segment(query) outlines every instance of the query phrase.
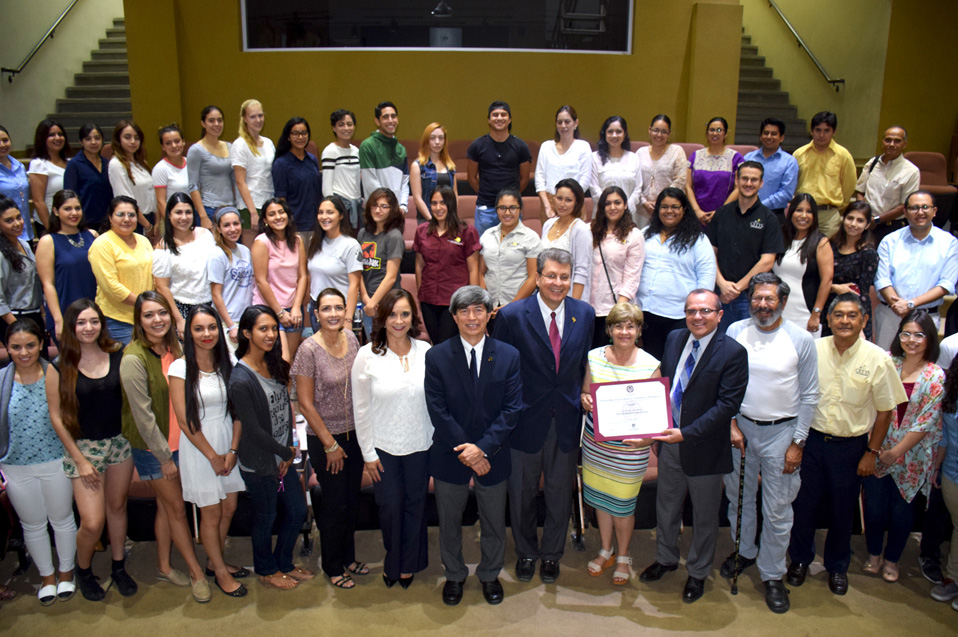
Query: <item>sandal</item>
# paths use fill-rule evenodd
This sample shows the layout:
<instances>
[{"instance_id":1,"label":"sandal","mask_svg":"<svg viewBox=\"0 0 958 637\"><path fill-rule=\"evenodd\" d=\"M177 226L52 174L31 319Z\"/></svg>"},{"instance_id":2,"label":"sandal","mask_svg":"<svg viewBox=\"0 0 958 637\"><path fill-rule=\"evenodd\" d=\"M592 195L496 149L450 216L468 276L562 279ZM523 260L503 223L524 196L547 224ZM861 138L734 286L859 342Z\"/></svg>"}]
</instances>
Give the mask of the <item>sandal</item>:
<instances>
[{"instance_id":1,"label":"sandal","mask_svg":"<svg viewBox=\"0 0 958 637\"><path fill-rule=\"evenodd\" d=\"M334 576L329 578L329 580L332 585L342 589L351 589L355 587L355 583L351 577L348 573L344 573L338 580L334 581Z\"/></svg>"},{"instance_id":2,"label":"sandal","mask_svg":"<svg viewBox=\"0 0 958 637\"><path fill-rule=\"evenodd\" d=\"M290 590L298 586L298 582L294 579L280 572L277 572L268 576L260 576L259 579L262 584L282 590Z\"/></svg>"},{"instance_id":3,"label":"sandal","mask_svg":"<svg viewBox=\"0 0 958 637\"><path fill-rule=\"evenodd\" d=\"M632 574L632 559L628 556L621 556L616 558L616 568L613 574L613 584L618 585L625 585L630 581Z\"/></svg>"},{"instance_id":4,"label":"sandal","mask_svg":"<svg viewBox=\"0 0 958 637\"><path fill-rule=\"evenodd\" d=\"M356 575L364 575L369 574L369 570L366 564L361 562L356 561L346 567L349 572Z\"/></svg>"},{"instance_id":5,"label":"sandal","mask_svg":"<svg viewBox=\"0 0 958 637\"><path fill-rule=\"evenodd\" d=\"M283 574L299 582L307 581L312 579L316 576L314 573L306 569L299 567L295 567L294 569Z\"/></svg>"},{"instance_id":6,"label":"sandal","mask_svg":"<svg viewBox=\"0 0 958 637\"><path fill-rule=\"evenodd\" d=\"M14 590L0 584L0 601L9 601L15 598L17 594Z\"/></svg>"},{"instance_id":7,"label":"sandal","mask_svg":"<svg viewBox=\"0 0 958 637\"><path fill-rule=\"evenodd\" d=\"M882 567L883 561L880 556L872 556L870 554L862 566L862 570L866 573L878 575Z\"/></svg>"},{"instance_id":8,"label":"sandal","mask_svg":"<svg viewBox=\"0 0 958 637\"><path fill-rule=\"evenodd\" d=\"M899 571L897 563L889 562L884 562L881 573L882 577L886 582L893 583L898 581L899 577Z\"/></svg>"},{"instance_id":9,"label":"sandal","mask_svg":"<svg viewBox=\"0 0 958 637\"><path fill-rule=\"evenodd\" d=\"M615 563L615 553L611 550L601 549L598 553L597 557L588 563L588 571L590 576L597 577L601 575L606 570Z\"/></svg>"}]
</instances>

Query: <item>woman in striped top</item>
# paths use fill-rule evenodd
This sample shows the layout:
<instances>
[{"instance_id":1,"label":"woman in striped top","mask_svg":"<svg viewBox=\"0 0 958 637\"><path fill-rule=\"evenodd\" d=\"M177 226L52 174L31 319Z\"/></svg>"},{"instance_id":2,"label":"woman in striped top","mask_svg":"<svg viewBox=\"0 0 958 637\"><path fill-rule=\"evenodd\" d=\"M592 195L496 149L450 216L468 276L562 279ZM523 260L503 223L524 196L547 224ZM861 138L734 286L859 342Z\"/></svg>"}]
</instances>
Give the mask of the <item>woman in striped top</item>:
<instances>
[{"instance_id":1,"label":"woman in striped top","mask_svg":"<svg viewBox=\"0 0 958 637\"><path fill-rule=\"evenodd\" d=\"M614 564L613 584L621 585L627 584L632 575L629 545L633 533L635 504L648 464L650 439L598 442L594 436L590 383L597 383L654 378L661 376L658 360L636 346L643 322L642 312L633 304L623 302L615 304L608 314L605 325L613 344L591 350L588 357L588 366L582 391L582 403L588 412L582 442L582 465L585 502L596 509L602 547L597 556L588 566L590 575L597 577ZM618 557L612 546L614 532Z\"/></svg>"}]
</instances>

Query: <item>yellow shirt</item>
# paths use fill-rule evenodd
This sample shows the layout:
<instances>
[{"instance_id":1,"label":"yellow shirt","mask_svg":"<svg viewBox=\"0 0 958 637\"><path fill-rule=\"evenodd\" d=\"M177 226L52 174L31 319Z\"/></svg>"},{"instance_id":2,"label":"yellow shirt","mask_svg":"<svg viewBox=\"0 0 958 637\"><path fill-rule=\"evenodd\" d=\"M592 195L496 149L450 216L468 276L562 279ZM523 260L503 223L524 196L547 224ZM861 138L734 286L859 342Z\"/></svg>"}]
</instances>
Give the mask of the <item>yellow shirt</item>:
<instances>
[{"instance_id":1,"label":"yellow shirt","mask_svg":"<svg viewBox=\"0 0 958 637\"><path fill-rule=\"evenodd\" d=\"M890 411L908 399L891 357L878 346L861 339L840 355L833 343L833 337L826 337L816 341L820 391L819 400L811 427L821 433L845 437L859 436L871 432L878 411Z\"/></svg>"},{"instance_id":2,"label":"yellow shirt","mask_svg":"<svg viewBox=\"0 0 958 637\"><path fill-rule=\"evenodd\" d=\"M110 230L98 237L90 247L88 256L97 284L96 301L106 317L132 325L134 307L123 302L131 293L137 296L143 291L152 290L154 286L152 271L153 248L149 240L140 234L131 235L136 239L136 248L130 248L123 239Z\"/></svg>"},{"instance_id":3,"label":"yellow shirt","mask_svg":"<svg viewBox=\"0 0 958 637\"><path fill-rule=\"evenodd\" d=\"M794 156L799 166L799 174L796 192L806 192L812 195L818 204L839 208L844 208L850 201L855 191L857 175L853 158L849 151L832 140L825 151L819 153L811 142L795 151Z\"/></svg>"}]
</instances>

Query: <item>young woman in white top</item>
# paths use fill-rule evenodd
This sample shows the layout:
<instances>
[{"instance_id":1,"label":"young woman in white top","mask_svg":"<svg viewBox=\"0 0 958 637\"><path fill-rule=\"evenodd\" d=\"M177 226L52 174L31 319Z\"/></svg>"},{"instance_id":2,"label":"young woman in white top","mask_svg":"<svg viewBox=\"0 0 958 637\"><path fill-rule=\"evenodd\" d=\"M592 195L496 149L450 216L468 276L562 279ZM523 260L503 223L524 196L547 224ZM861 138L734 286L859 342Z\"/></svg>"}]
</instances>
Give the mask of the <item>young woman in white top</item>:
<instances>
[{"instance_id":1,"label":"young woman in white top","mask_svg":"<svg viewBox=\"0 0 958 637\"><path fill-rule=\"evenodd\" d=\"M584 204L584 192L580 184L573 179L563 179L556 184L556 216L546 221L542 230L542 249L555 248L567 250L572 254L574 266L571 291L570 295L574 298L586 301L590 299L593 241L590 225L582 219Z\"/></svg>"},{"instance_id":2,"label":"young woman in white top","mask_svg":"<svg viewBox=\"0 0 958 637\"><path fill-rule=\"evenodd\" d=\"M211 292L207 277L207 263L216 246L211 232L195 225L195 211L191 199L183 193L178 193L169 198L167 206L169 217L162 241L157 245L153 255L152 269L156 290L166 298L171 307L171 313L179 339L184 339L186 319L193 306L212 301Z\"/></svg>"},{"instance_id":3,"label":"young woman in white top","mask_svg":"<svg viewBox=\"0 0 958 637\"><path fill-rule=\"evenodd\" d=\"M214 238L218 248L210 258L207 273L214 305L224 323L228 337L226 344L233 352L238 342L238 324L243 312L252 304L253 282L253 273L250 249L241 243L243 229L240 215L236 207L224 207L216 212L216 223L214 227Z\"/></svg>"},{"instance_id":4,"label":"young woman in white top","mask_svg":"<svg viewBox=\"0 0 958 637\"><path fill-rule=\"evenodd\" d=\"M138 224L146 235L152 235L154 231L156 200L151 172L147 164L146 152L142 144L143 134L139 126L131 120L120 120L114 129L111 144L113 155L108 166L109 179L114 196L126 195L136 200L139 209L138 216Z\"/></svg>"},{"instance_id":5,"label":"young woman in white top","mask_svg":"<svg viewBox=\"0 0 958 637\"><path fill-rule=\"evenodd\" d=\"M316 223L307 250L307 266L310 282L310 300L318 303L319 292L328 288L334 288L340 291L346 299L345 305L347 321L352 322L360 292L363 269L362 251L349 223L345 202L336 195L323 199L316 214ZM313 320L313 330L319 330L319 324Z\"/></svg>"},{"instance_id":6,"label":"young woman in white top","mask_svg":"<svg viewBox=\"0 0 958 637\"><path fill-rule=\"evenodd\" d=\"M627 194L627 206L633 218L639 205L643 183L636 154L631 151L631 144L626 120L619 116L611 116L603 124L600 130L598 150L592 153L592 168L590 186L590 192L595 199L610 186L617 186Z\"/></svg>"},{"instance_id":7,"label":"young woman in white top","mask_svg":"<svg viewBox=\"0 0 958 637\"><path fill-rule=\"evenodd\" d=\"M63 180L68 158L72 153L62 125L57 120L45 119L39 123L36 129L34 141L34 157L31 161L27 170L31 196L36 217L44 227L48 227L53 195L63 189Z\"/></svg>"},{"instance_id":8,"label":"young woman in white top","mask_svg":"<svg viewBox=\"0 0 958 637\"><path fill-rule=\"evenodd\" d=\"M557 183L562 179L571 178L581 184L589 185L592 167L591 148L588 142L579 139L579 123L575 109L571 106L565 105L559 108L555 116L556 128L555 139L546 141L541 144L535 172L535 188L542 202L542 219L556 217L554 197Z\"/></svg>"},{"instance_id":9,"label":"young woman in white top","mask_svg":"<svg viewBox=\"0 0 958 637\"><path fill-rule=\"evenodd\" d=\"M166 217L166 203L173 194L180 192L189 195L189 180L185 155L185 141L181 131L177 124L173 123L159 130L159 139L163 152L163 157L154 167L152 173L153 183L157 205L157 222L161 227Z\"/></svg>"},{"instance_id":10,"label":"young woman in white top","mask_svg":"<svg viewBox=\"0 0 958 637\"><path fill-rule=\"evenodd\" d=\"M347 109L338 109L329 116L335 140L324 148L321 155L323 177L322 184L322 196L327 197L337 195L343 198L349 210L350 222L356 229L362 225L362 205L361 178L359 160L359 149L351 143L357 124L355 114Z\"/></svg>"},{"instance_id":11,"label":"young woman in white top","mask_svg":"<svg viewBox=\"0 0 958 637\"><path fill-rule=\"evenodd\" d=\"M212 104L201 110L201 122L203 129L203 136L198 142L192 145L187 153L187 164L190 186L190 193L197 211L205 210L206 214L200 214L200 222L203 228L211 229L216 209L223 206L231 206L235 204L235 176L230 157L231 144L220 140L224 127L224 119L222 110Z\"/></svg>"},{"instance_id":12,"label":"young woman in white top","mask_svg":"<svg viewBox=\"0 0 958 637\"><path fill-rule=\"evenodd\" d=\"M266 120L261 103L254 99L247 99L241 106L239 130L239 136L233 143L230 150L230 157L235 177L237 189L242 200L240 211L244 228L252 228L252 215L259 216L259 211L265 201L274 196L274 191L271 168L275 154L275 147L271 140L261 135Z\"/></svg>"},{"instance_id":13,"label":"young woman in white top","mask_svg":"<svg viewBox=\"0 0 958 637\"><path fill-rule=\"evenodd\" d=\"M641 173L642 183L641 208L636 210L634 217L638 226L643 227L648 225L655 208L659 193L666 188L677 188L684 191L688 173L687 166L688 162L684 151L680 146L670 143L671 121L666 114L658 114L653 118L648 131L650 145L639 149L636 153Z\"/></svg>"}]
</instances>

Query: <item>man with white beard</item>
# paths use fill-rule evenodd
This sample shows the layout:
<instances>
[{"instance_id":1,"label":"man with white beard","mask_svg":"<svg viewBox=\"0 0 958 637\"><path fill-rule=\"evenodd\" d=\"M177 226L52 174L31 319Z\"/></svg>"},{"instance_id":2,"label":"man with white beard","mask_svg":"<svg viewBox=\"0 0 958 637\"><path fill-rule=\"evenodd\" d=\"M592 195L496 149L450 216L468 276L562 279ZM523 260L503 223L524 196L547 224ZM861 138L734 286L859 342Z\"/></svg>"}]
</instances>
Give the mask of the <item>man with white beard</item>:
<instances>
[{"instance_id":1,"label":"man with white beard","mask_svg":"<svg viewBox=\"0 0 958 637\"><path fill-rule=\"evenodd\" d=\"M750 318L732 324L726 334L747 349L750 381L738 415L732 420L733 472L725 476L725 487L730 502L728 516L731 521L736 517L743 451L745 455L745 476L739 557L732 553L721 566L720 573L729 579L756 562L766 589L766 603L772 612L783 613L789 610L788 592L781 580L786 572L786 555L793 517L791 504L800 489L800 467L803 450L818 398L818 369L816 348L810 333L781 318L789 295L789 286L773 273L756 274L751 280L748 291ZM762 476L762 502L764 518L760 550L756 543L756 496L760 472Z\"/></svg>"}]
</instances>

